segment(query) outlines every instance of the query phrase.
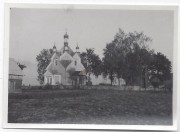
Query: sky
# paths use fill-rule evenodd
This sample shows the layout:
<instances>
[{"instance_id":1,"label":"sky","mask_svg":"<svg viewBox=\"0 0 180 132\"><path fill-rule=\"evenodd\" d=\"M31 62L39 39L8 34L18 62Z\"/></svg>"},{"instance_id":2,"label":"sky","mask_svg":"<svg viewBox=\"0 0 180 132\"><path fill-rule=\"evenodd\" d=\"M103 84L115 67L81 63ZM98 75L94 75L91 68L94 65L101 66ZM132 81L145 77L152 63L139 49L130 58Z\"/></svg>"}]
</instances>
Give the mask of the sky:
<instances>
[{"instance_id":1,"label":"sky","mask_svg":"<svg viewBox=\"0 0 180 132\"><path fill-rule=\"evenodd\" d=\"M34 9L12 8L10 12L10 57L14 58L19 61L26 61L36 63L36 57L42 49L48 49L53 47L54 42L58 50L62 47L64 41L63 36L67 30L69 37L69 45L74 51L77 44L80 48L80 51L85 51L86 48L95 48L95 53L102 57L103 51L107 43L112 41L119 28L123 29L126 33L131 32L137 31L139 32L143 31L145 35L149 36L152 40L149 47L157 52L160 52L167 56L167 57L171 62L173 59L173 28L174 30L173 19L174 20L172 11L154 10L122 10L90 9L75 9L71 10L55 9Z\"/></svg>"}]
</instances>

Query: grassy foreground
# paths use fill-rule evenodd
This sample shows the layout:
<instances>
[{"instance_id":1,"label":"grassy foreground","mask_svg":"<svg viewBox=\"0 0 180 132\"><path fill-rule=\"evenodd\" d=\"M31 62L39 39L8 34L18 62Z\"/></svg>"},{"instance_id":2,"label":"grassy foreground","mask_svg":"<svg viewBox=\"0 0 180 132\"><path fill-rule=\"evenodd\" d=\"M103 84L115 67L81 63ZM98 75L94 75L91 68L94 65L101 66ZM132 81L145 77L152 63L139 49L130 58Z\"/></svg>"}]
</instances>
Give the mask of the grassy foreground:
<instances>
[{"instance_id":1,"label":"grassy foreground","mask_svg":"<svg viewBox=\"0 0 180 132\"><path fill-rule=\"evenodd\" d=\"M15 93L9 94L8 113L8 123L50 123L83 124L116 124L141 125L172 125L172 93L163 92L137 91L131 91L109 90L56 90L48 91L44 90L44 91L31 92Z\"/></svg>"}]
</instances>

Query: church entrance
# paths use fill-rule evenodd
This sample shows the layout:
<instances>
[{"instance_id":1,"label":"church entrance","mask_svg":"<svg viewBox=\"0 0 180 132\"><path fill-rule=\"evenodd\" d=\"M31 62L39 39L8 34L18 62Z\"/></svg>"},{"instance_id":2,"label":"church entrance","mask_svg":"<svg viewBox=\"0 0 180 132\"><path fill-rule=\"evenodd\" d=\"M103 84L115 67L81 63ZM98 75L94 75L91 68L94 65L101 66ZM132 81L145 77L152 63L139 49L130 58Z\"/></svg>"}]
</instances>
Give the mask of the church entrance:
<instances>
[{"instance_id":1,"label":"church entrance","mask_svg":"<svg viewBox=\"0 0 180 132\"><path fill-rule=\"evenodd\" d=\"M61 75L54 75L54 84L57 85L61 84Z\"/></svg>"},{"instance_id":2,"label":"church entrance","mask_svg":"<svg viewBox=\"0 0 180 132\"><path fill-rule=\"evenodd\" d=\"M52 85L52 78L53 77L49 76L47 78L47 83L50 85Z\"/></svg>"}]
</instances>

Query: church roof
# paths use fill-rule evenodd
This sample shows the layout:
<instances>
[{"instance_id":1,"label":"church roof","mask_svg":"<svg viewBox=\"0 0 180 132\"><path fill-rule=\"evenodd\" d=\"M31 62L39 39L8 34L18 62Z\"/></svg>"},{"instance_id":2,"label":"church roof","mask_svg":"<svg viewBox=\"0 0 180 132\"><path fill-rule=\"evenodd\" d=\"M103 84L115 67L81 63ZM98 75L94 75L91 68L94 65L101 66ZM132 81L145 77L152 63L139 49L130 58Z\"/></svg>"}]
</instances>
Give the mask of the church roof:
<instances>
[{"instance_id":1,"label":"church roof","mask_svg":"<svg viewBox=\"0 0 180 132\"><path fill-rule=\"evenodd\" d=\"M68 47L68 51L67 51L72 57L74 54L74 53L72 49L68 46L66 47ZM64 46L58 51L62 54L64 53Z\"/></svg>"},{"instance_id":2,"label":"church roof","mask_svg":"<svg viewBox=\"0 0 180 132\"><path fill-rule=\"evenodd\" d=\"M57 65L54 65L54 63L52 60L46 69L47 71L46 70L45 75L54 74L62 75L61 74L63 73L64 69L63 65L58 61L57 60Z\"/></svg>"},{"instance_id":3,"label":"church roof","mask_svg":"<svg viewBox=\"0 0 180 132\"><path fill-rule=\"evenodd\" d=\"M74 71L81 71L85 69L81 62L79 62L75 60L74 60L68 65L67 70L68 70L72 68L76 70ZM76 62L75 63L75 61L76 61Z\"/></svg>"},{"instance_id":4,"label":"church roof","mask_svg":"<svg viewBox=\"0 0 180 132\"><path fill-rule=\"evenodd\" d=\"M73 57L74 60L81 62L81 59L78 53L75 53Z\"/></svg>"},{"instance_id":5,"label":"church roof","mask_svg":"<svg viewBox=\"0 0 180 132\"><path fill-rule=\"evenodd\" d=\"M67 67L73 60L72 56L67 52L65 51L60 57L60 61L62 65L66 68L67 68Z\"/></svg>"},{"instance_id":6,"label":"church roof","mask_svg":"<svg viewBox=\"0 0 180 132\"><path fill-rule=\"evenodd\" d=\"M58 52L55 52L51 58L51 61L55 59L59 59L60 55Z\"/></svg>"},{"instance_id":7,"label":"church roof","mask_svg":"<svg viewBox=\"0 0 180 132\"><path fill-rule=\"evenodd\" d=\"M81 62L77 62L76 69L74 70L79 71L83 71L85 69Z\"/></svg>"},{"instance_id":8,"label":"church roof","mask_svg":"<svg viewBox=\"0 0 180 132\"><path fill-rule=\"evenodd\" d=\"M67 52L64 52L60 57L60 61L63 60L68 60L73 61L73 59L71 55Z\"/></svg>"}]
</instances>

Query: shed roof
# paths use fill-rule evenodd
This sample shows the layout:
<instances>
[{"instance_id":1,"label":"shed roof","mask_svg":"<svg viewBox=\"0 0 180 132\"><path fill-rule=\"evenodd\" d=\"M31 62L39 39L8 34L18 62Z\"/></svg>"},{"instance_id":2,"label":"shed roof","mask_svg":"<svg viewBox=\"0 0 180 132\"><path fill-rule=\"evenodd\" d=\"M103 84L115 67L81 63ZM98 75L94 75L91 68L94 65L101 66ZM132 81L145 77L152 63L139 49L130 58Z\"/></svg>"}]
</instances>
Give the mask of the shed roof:
<instances>
[{"instance_id":1,"label":"shed roof","mask_svg":"<svg viewBox=\"0 0 180 132\"><path fill-rule=\"evenodd\" d=\"M9 74L18 75L23 76L23 73L20 67L18 66L17 61L16 62L14 58L9 58Z\"/></svg>"}]
</instances>

